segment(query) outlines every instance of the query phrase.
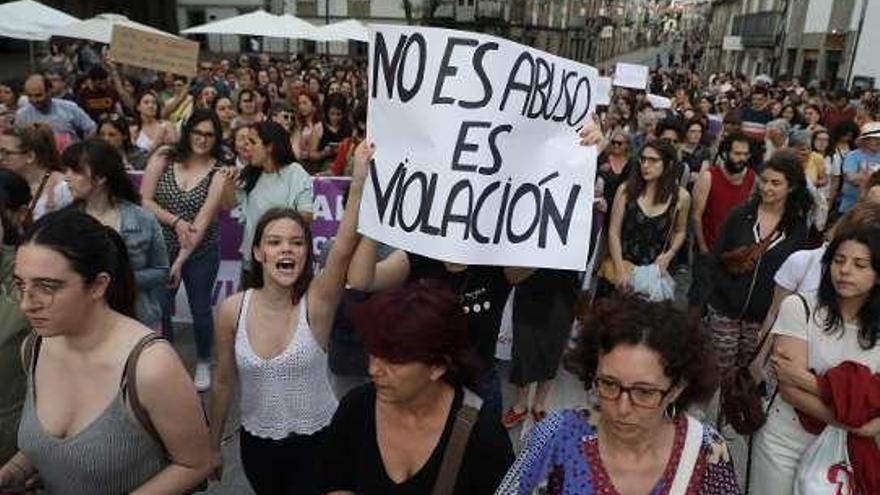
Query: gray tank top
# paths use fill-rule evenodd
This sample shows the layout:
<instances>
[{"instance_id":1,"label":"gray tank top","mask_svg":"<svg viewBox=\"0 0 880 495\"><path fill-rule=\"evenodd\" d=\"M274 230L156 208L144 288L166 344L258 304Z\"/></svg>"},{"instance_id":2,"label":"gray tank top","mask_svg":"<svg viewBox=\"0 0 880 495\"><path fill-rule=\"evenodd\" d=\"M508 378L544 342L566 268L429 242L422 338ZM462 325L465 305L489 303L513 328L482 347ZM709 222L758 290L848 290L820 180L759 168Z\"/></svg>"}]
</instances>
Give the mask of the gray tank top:
<instances>
[{"instance_id":1,"label":"gray tank top","mask_svg":"<svg viewBox=\"0 0 880 495\"><path fill-rule=\"evenodd\" d=\"M105 410L91 423L75 435L62 439L47 434L43 429L36 414L34 376L41 338L37 337L27 372L28 392L25 399L18 436L19 448L32 465L37 468L47 494L64 494L117 495L131 492L163 470L169 463L162 448L131 415L127 408L124 390L126 381L124 372L119 393Z\"/></svg>"}]
</instances>

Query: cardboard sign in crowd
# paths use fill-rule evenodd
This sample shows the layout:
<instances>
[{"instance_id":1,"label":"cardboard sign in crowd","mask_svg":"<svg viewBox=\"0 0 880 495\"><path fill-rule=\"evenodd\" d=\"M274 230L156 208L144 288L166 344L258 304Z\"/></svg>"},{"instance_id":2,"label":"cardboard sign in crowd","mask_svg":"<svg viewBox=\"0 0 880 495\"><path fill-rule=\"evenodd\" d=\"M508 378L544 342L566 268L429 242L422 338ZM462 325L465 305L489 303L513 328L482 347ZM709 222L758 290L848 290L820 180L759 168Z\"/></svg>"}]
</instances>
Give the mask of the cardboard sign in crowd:
<instances>
[{"instance_id":1,"label":"cardboard sign in crowd","mask_svg":"<svg viewBox=\"0 0 880 495\"><path fill-rule=\"evenodd\" d=\"M580 147L578 133L592 118L596 96L598 73L594 68L509 41L476 33L411 26L373 25L370 43L368 128L377 148L364 194L359 221L361 233L388 244L437 259L455 263L542 267L581 270L585 269L591 223L596 157L595 147Z\"/></svg>"}]
</instances>

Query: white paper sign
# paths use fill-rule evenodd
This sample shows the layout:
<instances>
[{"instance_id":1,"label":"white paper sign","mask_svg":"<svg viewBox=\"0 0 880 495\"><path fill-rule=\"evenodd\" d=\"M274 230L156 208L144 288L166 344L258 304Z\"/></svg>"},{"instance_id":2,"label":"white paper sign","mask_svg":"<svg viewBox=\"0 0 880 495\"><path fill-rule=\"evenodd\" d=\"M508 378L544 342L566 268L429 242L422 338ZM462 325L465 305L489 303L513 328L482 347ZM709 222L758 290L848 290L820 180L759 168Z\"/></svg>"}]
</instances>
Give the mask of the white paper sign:
<instances>
[{"instance_id":1,"label":"white paper sign","mask_svg":"<svg viewBox=\"0 0 880 495\"><path fill-rule=\"evenodd\" d=\"M377 147L361 205L359 223L361 233L391 245L437 259L456 263L584 269L590 230L596 160L595 147L580 147L577 134L593 113L597 71L593 68L496 37L475 33L414 26L371 25L368 130Z\"/></svg>"},{"instance_id":2,"label":"white paper sign","mask_svg":"<svg viewBox=\"0 0 880 495\"><path fill-rule=\"evenodd\" d=\"M610 105L612 94L612 79L609 77L598 77L596 81L595 104L598 105Z\"/></svg>"},{"instance_id":3,"label":"white paper sign","mask_svg":"<svg viewBox=\"0 0 880 495\"><path fill-rule=\"evenodd\" d=\"M646 99L652 106L656 110L668 109L672 108L672 101L668 98L662 96L651 94L646 94Z\"/></svg>"},{"instance_id":4,"label":"white paper sign","mask_svg":"<svg viewBox=\"0 0 880 495\"><path fill-rule=\"evenodd\" d=\"M648 82L649 67L642 65L623 63L616 63L614 79L614 86L643 90L647 88Z\"/></svg>"}]
</instances>

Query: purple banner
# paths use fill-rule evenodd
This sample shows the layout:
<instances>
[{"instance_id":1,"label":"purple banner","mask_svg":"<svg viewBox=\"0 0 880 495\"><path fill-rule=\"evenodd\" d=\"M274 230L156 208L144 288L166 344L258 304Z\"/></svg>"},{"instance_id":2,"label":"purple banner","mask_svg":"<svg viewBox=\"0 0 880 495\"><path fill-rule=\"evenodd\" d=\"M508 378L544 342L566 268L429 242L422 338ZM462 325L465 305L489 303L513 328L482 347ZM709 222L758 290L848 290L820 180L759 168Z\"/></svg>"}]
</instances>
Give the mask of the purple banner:
<instances>
[{"instance_id":1,"label":"purple banner","mask_svg":"<svg viewBox=\"0 0 880 495\"><path fill-rule=\"evenodd\" d=\"M326 255L326 245L335 235L344 212L343 201L350 179L345 177L314 177L313 182L313 205L314 219L311 225L313 237L313 247L315 259L322 263ZM220 240L221 259L236 261L241 259L240 248L243 235L243 227L238 218L236 212L222 211L219 216ZM142 177L142 172L137 171L128 173L135 186L139 188Z\"/></svg>"}]
</instances>

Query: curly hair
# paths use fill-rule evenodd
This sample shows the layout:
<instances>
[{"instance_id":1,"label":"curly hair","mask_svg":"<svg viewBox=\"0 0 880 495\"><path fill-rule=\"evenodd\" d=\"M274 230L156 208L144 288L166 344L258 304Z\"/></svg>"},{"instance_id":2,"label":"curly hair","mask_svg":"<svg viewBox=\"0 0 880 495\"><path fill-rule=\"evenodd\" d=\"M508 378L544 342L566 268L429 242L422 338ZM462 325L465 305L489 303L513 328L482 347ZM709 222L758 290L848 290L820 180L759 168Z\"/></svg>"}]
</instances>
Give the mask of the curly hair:
<instances>
[{"instance_id":1,"label":"curly hair","mask_svg":"<svg viewBox=\"0 0 880 495\"><path fill-rule=\"evenodd\" d=\"M620 345L643 345L658 353L665 373L674 385L685 384L684 389L674 403L679 410L686 410L689 405L709 399L718 385L718 369L712 347L697 325L690 323L684 312L674 307L671 302L650 302L634 296L616 296L598 301L591 308L584 311L579 318L582 328L573 348L565 355L565 367L579 378L587 391L591 390L597 371L599 359Z\"/></svg>"}]
</instances>

